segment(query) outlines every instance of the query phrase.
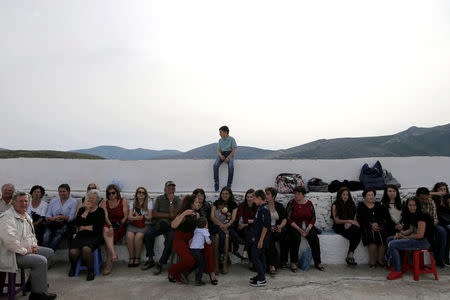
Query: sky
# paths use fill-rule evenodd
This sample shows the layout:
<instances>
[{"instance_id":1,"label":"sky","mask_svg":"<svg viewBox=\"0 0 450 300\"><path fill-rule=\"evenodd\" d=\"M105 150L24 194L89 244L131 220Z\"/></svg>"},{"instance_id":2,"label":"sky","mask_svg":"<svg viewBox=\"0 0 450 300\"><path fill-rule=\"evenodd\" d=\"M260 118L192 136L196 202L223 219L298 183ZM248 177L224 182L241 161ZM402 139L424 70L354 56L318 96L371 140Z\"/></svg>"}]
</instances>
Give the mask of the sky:
<instances>
[{"instance_id":1,"label":"sky","mask_svg":"<svg viewBox=\"0 0 450 300\"><path fill-rule=\"evenodd\" d=\"M219 140L218 127L227 124L238 145L272 149L284 149L324 138L372 136L395 134L412 126L429 127L450 123L450 1L334 1L211 1L105 1L47 1L1 0L0 8L0 148L70 150L105 145L133 148L189 150Z\"/></svg>"}]
</instances>

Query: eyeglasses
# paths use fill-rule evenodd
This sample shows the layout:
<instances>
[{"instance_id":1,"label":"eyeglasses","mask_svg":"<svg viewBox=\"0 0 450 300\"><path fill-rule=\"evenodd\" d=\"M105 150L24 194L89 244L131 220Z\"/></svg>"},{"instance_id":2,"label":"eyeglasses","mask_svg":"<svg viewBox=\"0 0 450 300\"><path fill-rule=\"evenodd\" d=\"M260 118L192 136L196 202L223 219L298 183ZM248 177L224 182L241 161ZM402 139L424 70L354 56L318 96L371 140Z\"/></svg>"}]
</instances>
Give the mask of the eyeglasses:
<instances>
[{"instance_id":1,"label":"eyeglasses","mask_svg":"<svg viewBox=\"0 0 450 300\"><path fill-rule=\"evenodd\" d=\"M144 191L137 191L137 194L144 194L145 196L146 192Z\"/></svg>"},{"instance_id":2,"label":"eyeglasses","mask_svg":"<svg viewBox=\"0 0 450 300\"><path fill-rule=\"evenodd\" d=\"M106 196L112 195L116 195L116 191L113 191L105 193L108 195Z\"/></svg>"}]
</instances>

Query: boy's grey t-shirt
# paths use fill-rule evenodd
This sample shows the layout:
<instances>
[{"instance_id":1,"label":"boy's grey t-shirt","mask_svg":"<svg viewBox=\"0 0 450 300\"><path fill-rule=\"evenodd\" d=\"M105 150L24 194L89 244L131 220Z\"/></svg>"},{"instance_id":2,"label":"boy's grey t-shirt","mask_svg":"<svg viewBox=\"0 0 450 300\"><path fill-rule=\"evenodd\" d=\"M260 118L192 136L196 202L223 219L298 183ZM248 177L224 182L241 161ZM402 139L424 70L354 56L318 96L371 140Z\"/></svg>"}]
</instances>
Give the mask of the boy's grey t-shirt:
<instances>
[{"instance_id":1,"label":"boy's grey t-shirt","mask_svg":"<svg viewBox=\"0 0 450 300\"><path fill-rule=\"evenodd\" d=\"M155 202L153 206L153 211L159 212L162 213L170 213L170 208L169 201L166 195L167 194L165 194L156 198ZM169 225L171 225L170 224L172 220L168 218L155 218L153 219L156 225L162 222L163 222ZM174 196L173 204L176 211L178 209L180 201L180 199L178 196Z\"/></svg>"},{"instance_id":2,"label":"boy's grey t-shirt","mask_svg":"<svg viewBox=\"0 0 450 300\"><path fill-rule=\"evenodd\" d=\"M236 142L234 138L230 136L226 137L228 138L220 138L219 140L218 147L219 147L221 152L230 151L234 150L233 149L233 148L237 148L237 146Z\"/></svg>"}]
</instances>

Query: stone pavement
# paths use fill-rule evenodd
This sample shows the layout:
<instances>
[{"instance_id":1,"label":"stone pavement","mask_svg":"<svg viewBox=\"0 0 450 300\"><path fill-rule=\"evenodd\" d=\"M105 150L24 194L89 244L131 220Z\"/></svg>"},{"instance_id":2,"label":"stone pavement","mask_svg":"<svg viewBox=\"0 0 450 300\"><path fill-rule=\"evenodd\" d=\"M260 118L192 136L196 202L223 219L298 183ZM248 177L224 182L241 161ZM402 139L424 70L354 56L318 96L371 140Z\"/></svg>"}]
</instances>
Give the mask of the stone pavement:
<instances>
[{"instance_id":1,"label":"stone pavement","mask_svg":"<svg viewBox=\"0 0 450 300\"><path fill-rule=\"evenodd\" d=\"M355 269L351 269L344 265L328 265L324 273L312 268L305 272L300 270L296 273L286 270L282 270L274 277L267 276L268 286L260 288L250 287L247 280L255 274L242 265L234 264L230 267L228 275L218 275L219 284L215 286L208 284L197 288L193 283L187 284L170 283L167 279L167 268L165 267L162 274L158 276L154 276L151 269L147 271L142 271L138 268L127 268L126 263L120 262L115 264L111 275L105 276L99 276L89 282L85 281L86 273L82 272L79 277L73 278L67 277L68 265L62 262L57 262L49 271L50 292L58 293L58 299L88 299L92 300L103 299L235 299L243 300L250 299L377 299L381 298L398 299L450 299L450 268L438 269L439 281L435 281L431 274L422 275L419 282L414 282L412 273L407 272L401 280L389 281L385 278L388 272L382 269L370 270L367 265L359 265ZM16 299L27 299L22 296ZM193 280L193 273L189 278ZM204 278L205 282L209 277Z\"/></svg>"}]
</instances>

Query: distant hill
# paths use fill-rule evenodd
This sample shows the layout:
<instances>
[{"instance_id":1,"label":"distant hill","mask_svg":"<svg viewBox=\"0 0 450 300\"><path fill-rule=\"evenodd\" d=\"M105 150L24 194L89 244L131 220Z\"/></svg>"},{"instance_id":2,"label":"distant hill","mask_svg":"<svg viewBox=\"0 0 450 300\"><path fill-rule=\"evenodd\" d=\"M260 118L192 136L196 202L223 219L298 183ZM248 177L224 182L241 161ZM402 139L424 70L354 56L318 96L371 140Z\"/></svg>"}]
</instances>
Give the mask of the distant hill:
<instances>
[{"instance_id":1,"label":"distant hill","mask_svg":"<svg viewBox=\"0 0 450 300\"><path fill-rule=\"evenodd\" d=\"M150 150L141 148L133 149L126 149L121 147L113 146L99 146L94 148L74 150L70 150L70 152L82 153L87 154L97 155L108 159L129 160L145 160L158 158L162 156L168 157L182 153L181 151L175 150Z\"/></svg>"},{"instance_id":2,"label":"distant hill","mask_svg":"<svg viewBox=\"0 0 450 300\"><path fill-rule=\"evenodd\" d=\"M177 155L167 156L163 156L155 159L214 159L217 157L217 153L218 143L214 143L199 147ZM265 159L269 158L277 152L273 150L267 150L253 147L243 146L238 146L238 150L236 153L236 158L241 159Z\"/></svg>"},{"instance_id":3,"label":"distant hill","mask_svg":"<svg viewBox=\"0 0 450 300\"><path fill-rule=\"evenodd\" d=\"M0 147L0 151L7 151L9 149L1 148Z\"/></svg>"},{"instance_id":4,"label":"distant hill","mask_svg":"<svg viewBox=\"0 0 450 300\"><path fill-rule=\"evenodd\" d=\"M17 158L23 157L24 158L52 158L75 159L105 159L99 156L93 155L76 153L60 151L42 150L0 150L0 159Z\"/></svg>"},{"instance_id":5,"label":"distant hill","mask_svg":"<svg viewBox=\"0 0 450 300\"><path fill-rule=\"evenodd\" d=\"M385 157L389 156L396 157L419 156L450 156L450 124L428 128L412 127L402 132L393 135L374 137L346 138L329 139L331 140L322 139L299 146L284 150L280 150L271 158L276 159L339 159L365 157Z\"/></svg>"}]
</instances>

